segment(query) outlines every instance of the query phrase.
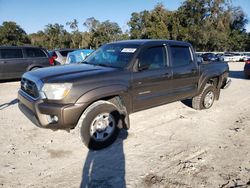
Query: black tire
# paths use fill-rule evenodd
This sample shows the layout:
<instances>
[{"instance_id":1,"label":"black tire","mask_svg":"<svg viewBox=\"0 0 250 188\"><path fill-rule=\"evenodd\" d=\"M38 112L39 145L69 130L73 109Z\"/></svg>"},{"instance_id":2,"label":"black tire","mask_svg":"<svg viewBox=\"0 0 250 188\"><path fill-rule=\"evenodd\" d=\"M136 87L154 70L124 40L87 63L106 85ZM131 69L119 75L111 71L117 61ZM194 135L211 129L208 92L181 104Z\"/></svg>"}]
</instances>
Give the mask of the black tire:
<instances>
[{"instance_id":1,"label":"black tire","mask_svg":"<svg viewBox=\"0 0 250 188\"><path fill-rule=\"evenodd\" d=\"M248 79L250 79L250 75L245 74L245 78Z\"/></svg>"},{"instance_id":2,"label":"black tire","mask_svg":"<svg viewBox=\"0 0 250 188\"><path fill-rule=\"evenodd\" d=\"M206 85L201 93L197 96L193 97L192 102L192 107L197 110L208 109L213 105L214 101L215 100L217 95L218 95L218 90L216 93L216 89L215 86L214 86L210 84L206 84ZM208 104L210 105L206 104L205 103L205 98L208 94L211 95L213 95L213 99L211 99L210 103Z\"/></svg>"},{"instance_id":3,"label":"black tire","mask_svg":"<svg viewBox=\"0 0 250 188\"><path fill-rule=\"evenodd\" d=\"M221 90L222 89L218 88L214 91L216 92L215 94L216 96L215 95L215 100L219 100L220 96Z\"/></svg>"},{"instance_id":4,"label":"black tire","mask_svg":"<svg viewBox=\"0 0 250 188\"><path fill-rule=\"evenodd\" d=\"M107 101L97 101L88 107L82 115L80 119L79 118L78 126L81 140L88 148L94 150L98 150L106 147L112 144L116 139L120 130L117 125L118 125L120 119L120 115L115 105ZM100 118L102 114L108 114L110 115L108 119L110 118L115 121L113 121L108 123L110 125L106 127L112 129L112 132L109 134L104 131L108 128L103 129L105 130L103 131L98 131L94 125L99 120L95 120L99 117ZM98 140L97 135L101 133L105 136L105 132L108 135L102 140ZM91 136L91 131L94 132Z\"/></svg>"}]
</instances>

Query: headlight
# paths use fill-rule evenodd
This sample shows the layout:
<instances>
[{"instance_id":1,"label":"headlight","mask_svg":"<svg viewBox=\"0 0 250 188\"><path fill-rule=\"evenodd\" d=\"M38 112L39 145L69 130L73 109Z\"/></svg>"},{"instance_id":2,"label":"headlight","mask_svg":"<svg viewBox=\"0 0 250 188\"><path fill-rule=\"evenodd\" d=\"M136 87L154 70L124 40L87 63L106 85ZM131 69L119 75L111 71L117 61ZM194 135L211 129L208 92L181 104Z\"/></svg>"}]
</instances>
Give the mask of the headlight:
<instances>
[{"instance_id":1,"label":"headlight","mask_svg":"<svg viewBox=\"0 0 250 188\"><path fill-rule=\"evenodd\" d=\"M72 84L70 83L45 83L43 87L42 86L42 90L48 99L55 100L60 100L67 96L72 86Z\"/></svg>"}]
</instances>

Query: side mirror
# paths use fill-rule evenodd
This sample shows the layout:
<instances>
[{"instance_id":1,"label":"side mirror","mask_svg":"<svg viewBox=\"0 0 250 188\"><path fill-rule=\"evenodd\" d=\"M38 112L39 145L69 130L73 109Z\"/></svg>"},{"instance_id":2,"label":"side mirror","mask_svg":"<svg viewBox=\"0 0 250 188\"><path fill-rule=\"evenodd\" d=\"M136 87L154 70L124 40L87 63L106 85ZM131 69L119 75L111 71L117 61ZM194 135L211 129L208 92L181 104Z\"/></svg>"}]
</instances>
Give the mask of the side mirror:
<instances>
[{"instance_id":1,"label":"side mirror","mask_svg":"<svg viewBox=\"0 0 250 188\"><path fill-rule=\"evenodd\" d=\"M147 69L149 68L149 64L141 63L143 62L138 61L138 71L148 70Z\"/></svg>"},{"instance_id":2,"label":"side mirror","mask_svg":"<svg viewBox=\"0 0 250 188\"><path fill-rule=\"evenodd\" d=\"M197 62L199 65L203 63L203 58L199 57L197 57Z\"/></svg>"}]
</instances>

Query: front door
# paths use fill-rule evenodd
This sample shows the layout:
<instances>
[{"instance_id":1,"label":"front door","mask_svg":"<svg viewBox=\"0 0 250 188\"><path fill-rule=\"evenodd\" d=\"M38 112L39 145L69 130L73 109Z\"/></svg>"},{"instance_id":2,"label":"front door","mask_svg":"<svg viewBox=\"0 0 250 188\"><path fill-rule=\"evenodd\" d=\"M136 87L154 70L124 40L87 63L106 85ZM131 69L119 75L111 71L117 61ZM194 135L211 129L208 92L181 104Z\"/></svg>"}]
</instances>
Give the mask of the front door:
<instances>
[{"instance_id":1,"label":"front door","mask_svg":"<svg viewBox=\"0 0 250 188\"><path fill-rule=\"evenodd\" d=\"M138 59L138 72L133 73L132 83L133 107L133 111L137 111L165 103L166 96L171 89L171 85L169 81L172 79L172 74L171 69L168 68L167 63L166 49L165 46L152 46L154 47L149 47L145 49L139 54Z\"/></svg>"}]
</instances>

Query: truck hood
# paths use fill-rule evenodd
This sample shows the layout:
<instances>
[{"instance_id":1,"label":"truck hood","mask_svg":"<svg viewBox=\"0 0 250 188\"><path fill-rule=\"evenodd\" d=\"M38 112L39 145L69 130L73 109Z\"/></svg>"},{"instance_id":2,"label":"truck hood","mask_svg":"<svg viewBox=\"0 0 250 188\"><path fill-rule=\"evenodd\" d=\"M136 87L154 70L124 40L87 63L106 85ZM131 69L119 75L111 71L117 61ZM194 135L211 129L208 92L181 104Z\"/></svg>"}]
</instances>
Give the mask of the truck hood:
<instances>
[{"instance_id":1,"label":"truck hood","mask_svg":"<svg viewBox=\"0 0 250 188\"><path fill-rule=\"evenodd\" d=\"M36 80L40 80L43 82L68 82L81 79L86 77L88 76L92 76L97 74L101 74L107 72L111 72L117 70L116 68L98 66L86 64L74 64L70 65L66 65L53 67L43 68L28 72L23 75L23 77L33 78Z\"/></svg>"}]
</instances>

